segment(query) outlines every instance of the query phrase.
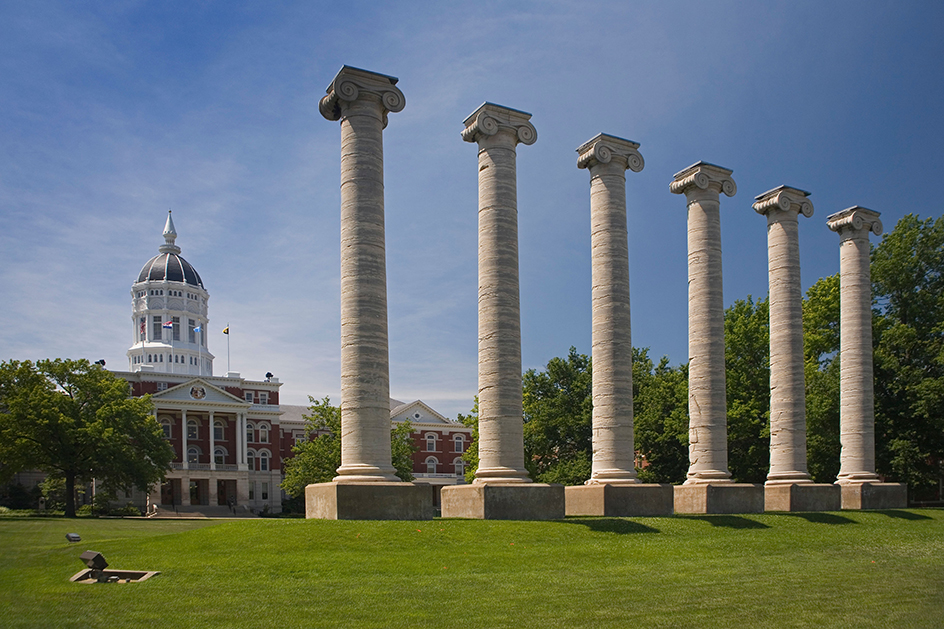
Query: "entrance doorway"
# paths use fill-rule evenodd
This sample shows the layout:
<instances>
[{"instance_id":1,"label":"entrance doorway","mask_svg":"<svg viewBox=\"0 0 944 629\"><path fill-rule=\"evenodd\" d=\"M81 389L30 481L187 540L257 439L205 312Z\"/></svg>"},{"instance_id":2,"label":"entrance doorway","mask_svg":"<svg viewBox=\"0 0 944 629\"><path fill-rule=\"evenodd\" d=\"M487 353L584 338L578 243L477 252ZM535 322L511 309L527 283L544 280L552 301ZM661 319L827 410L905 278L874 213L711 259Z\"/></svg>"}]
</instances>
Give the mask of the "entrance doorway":
<instances>
[{"instance_id":1,"label":"entrance doorway","mask_svg":"<svg viewBox=\"0 0 944 629\"><path fill-rule=\"evenodd\" d=\"M161 485L161 505L171 506L181 504L181 479L170 479Z\"/></svg>"},{"instance_id":2,"label":"entrance doorway","mask_svg":"<svg viewBox=\"0 0 944 629\"><path fill-rule=\"evenodd\" d=\"M236 505L236 480L217 480L217 489L218 505L223 506Z\"/></svg>"},{"instance_id":3,"label":"entrance doorway","mask_svg":"<svg viewBox=\"0 0 944 629\"><path fill-rule=\"evenodd\" d=\"M190 480L190 499L191 505L209 505L209 482L206 478L201 480Z\"/></svg>"}]
</instances>

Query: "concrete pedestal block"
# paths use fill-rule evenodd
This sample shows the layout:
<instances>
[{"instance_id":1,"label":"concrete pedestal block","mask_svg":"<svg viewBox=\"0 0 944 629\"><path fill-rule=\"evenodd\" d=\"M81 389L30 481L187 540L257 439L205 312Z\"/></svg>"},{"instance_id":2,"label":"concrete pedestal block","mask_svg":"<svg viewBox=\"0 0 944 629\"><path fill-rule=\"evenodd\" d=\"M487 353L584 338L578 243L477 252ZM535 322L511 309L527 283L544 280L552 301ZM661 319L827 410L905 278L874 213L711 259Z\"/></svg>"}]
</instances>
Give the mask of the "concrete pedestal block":
<instances>
[{"instance_id":1,"label":"concrete pedestal block","mask_svg":"<svg viewBox=\"0 0 944 629\"><path fill-rule=\"evenodd\" d=\"M326 483L307 485L305 493L306 501L306 518L313 519L356 520L428 520L433 518L432 486L404 482L384 483L342 483L330 482Z\"/></svg>"},{"instance_id":2,"label":"concrete pedestal block","mask_svg":"<svg viewBox=\"0 0 944 629\"><path fill-rule=\"evenodd\" d=\"M704 483L706 484L679 485L674 487L674 507L676 513L709 514L725 514L762 513L764 509L764 486L757 484L739 484L735 483L717 484Z\"/></svg>"},{"instance_id":3,"label":"concrete pedestal block","mask_svg":"<svg viewBox=\"0 0 944 629\"><path fill-rule=\"evenodd\" d=\"M628 484L624 485L606 484L592 484L594 485L569 486L565 488L566 516L595 516L618 517L647 516L664 516L673 514L673 486L668 484Z\"/></svg>"},{"instance_id":4,"label":"concrete pedestal block","mask_svg":"<svg viewBox=\"0 0 944 629\"><path fill-rule=\"evenodd\" d=\"M830 484L821 484L802 483L798 484L768 485L764 487L765 497L765 511L796 512L829 511L838 511L841 507L841 493L838 485Z\"/></svg>"},{"instance_id":5,"label":"concrete pedestal block","mask_svg":"<svg viewBox=\"0 0 944 629\"><path fill-rule=\"evenodd\" d=\"M845 510L880 509L898 509L907 507L907 485L903 483L864 483L860 484L847 484L841 485L841 508Z\"/></svg>"},{"instance_id":6,"label":"concrete pedestal block","mask_svg":"<svg viewBox=\"0 0 944 629\"><path fill-rule=\"evenodd\" d=\"M481 484L446 486L441 489L441 513L443 518L457 518L511 520L548 520L563 519L565 515L565 494L563 484L511 483L509 484Z\"/></svg>"}]
</instances>

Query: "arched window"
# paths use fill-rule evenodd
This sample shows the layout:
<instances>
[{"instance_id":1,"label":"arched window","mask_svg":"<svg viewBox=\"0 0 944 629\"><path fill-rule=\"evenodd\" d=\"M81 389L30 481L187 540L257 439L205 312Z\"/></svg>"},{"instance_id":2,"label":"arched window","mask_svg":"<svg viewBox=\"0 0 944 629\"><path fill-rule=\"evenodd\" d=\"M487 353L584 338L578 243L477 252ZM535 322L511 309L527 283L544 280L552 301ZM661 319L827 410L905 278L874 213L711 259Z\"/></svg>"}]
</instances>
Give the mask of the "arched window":
<instances>
[{"instance_id":1,"label":"arched window","mask_svg":"<svg viewBox=\"0 0 944 629\"><path fill-rule=\"evenodd\" d=\"M255 471L255 455L254 451L250 450L247 453L247 462L249 471Z\"/></svg>"},{"instance_id":2,"label":"arched window","mask_svg":"<svg viewBox=\"0 0 944 629\"><path fill-rule=\"evenodd\" d=\"M187 453L187 459L188 463L195 463L193 464L199 463L199 456L200 452L198 447L189 447Z\"/></svg>"},{"instance_id":3,"label":"arched window","mask_svg":"<svg viewBox=\"0 0 944 629\"><path fill-rule=\"evenodd\" d=\"M226 455L227 453L225 449L226 448L218 447L214 451L214 460L216 464L220 465L224 464Z\"/></svg>"},{"instance_id":4,"label":"arched window","mask_svg":"<svg viewBox=\"0 0 944 629\"><path fill-rule=\"evenodd\" d=\"M170 418L162 418L160 422L163 433L164 439L171 439L172 433L172 426Z\"/></svg>"},{"instance_id":5,"label":"arched window","mask_svg":"<svg viewBox=\"0 0 944 629\"><path fill-rule=\"evenodd\" d=\"M453 462L456 476L464 477L465 473L465 467L466 463L461 457L457 457Z\"/></svg>"},{"instance_id":6,"label":"arched window","mask_svg":"<svg viewBox=\"0 0 944 629\"><path fill-rule=\"evenodd\" d=\"M426 446L426 451L436 451L436 435L431 433L425 434Z\"/></svg>"},{"instance_id":7,"label":"arched window","mask_svg":"<svg viewBox=\"0 0 944 629\"><path fill-rule=\"evenodd\" d=\"M198 421L191 419L187 421L187 439L198 439Z\"/></svg>"},{"instance_id":8,"label":"arched window","mask_svg":"<svg viewBox=\"0 0 944 629\"><path fill-rule=\"evenodd\" d=\"M269 443L269 426L266 424L259 424L259 443Z\"/></svg>"},{"instance_id":9,"label":"arched window","mask_svg":"<svg viewBox=\"0 0 944 629\"><path fill-rule=\"evenodd\" d=\"M269 460L270 456L269 451L263 450L259 453L260 465L260 471L269 471Z\"/></svg>"},{"instance_id":10,"label":"arched window","mask_svg":"<svg viewBox=\"0 0 944 629\"><path fill-rule=\"evenodd\" d=\"M453 436L454 446L454 452L460 453L464 452L464 446L465 438L463 434L457 434Z\"/></svg>"},{"instance_id":11,"label":"arched window","mask_svg":"<svg viewBox=\"0 0 944 629\"><path fill-rule=\"evenodd\" d=\"M214 441L224 441L224 423L219 420L214 420Z\"/></svg>"},{"instance_id":12,"label":"arched window","mask_svg":"<svg viewBox=\"0 0 944 629\"><path fill-rule=\"evenodd\" d=\"M250 443L255 441L254 434L254 425L250 423L246 423L246 443Z\"/></svg>"},{"instance_id":13,"label":"arched window","mask_svg":"<svg viewBox=\"0 0 944 629\"><path fill-rule=\"evenodd\" d=\"M428 457L425 462L427 469L427 474L436 474L437 470L438 460L434 457Z\"/></svg>"}]
</instances>

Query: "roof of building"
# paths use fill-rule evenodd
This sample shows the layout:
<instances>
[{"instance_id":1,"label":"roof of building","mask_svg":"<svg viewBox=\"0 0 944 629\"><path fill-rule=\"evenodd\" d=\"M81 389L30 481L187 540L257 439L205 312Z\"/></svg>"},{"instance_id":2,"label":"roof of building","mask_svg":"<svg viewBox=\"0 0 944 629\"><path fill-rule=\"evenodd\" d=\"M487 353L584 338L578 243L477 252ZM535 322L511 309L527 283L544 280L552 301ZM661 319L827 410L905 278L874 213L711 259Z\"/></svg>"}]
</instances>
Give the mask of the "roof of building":
<instances>
[{"instance_id":1,"label":"roof of building","mask_svg":"<svg viewBox=\"0 0 944 629\"><path fill-rule=\"evenodd\" d=\"M159 247L159 254L150 259L144 266L138 276L137 282L154 281L169 281L185 283L204 289L202 280L192 265L179 255L181 250L175 243L177 234L169 211L163 234L166 243Z\"/></svg>"}]
</instances>

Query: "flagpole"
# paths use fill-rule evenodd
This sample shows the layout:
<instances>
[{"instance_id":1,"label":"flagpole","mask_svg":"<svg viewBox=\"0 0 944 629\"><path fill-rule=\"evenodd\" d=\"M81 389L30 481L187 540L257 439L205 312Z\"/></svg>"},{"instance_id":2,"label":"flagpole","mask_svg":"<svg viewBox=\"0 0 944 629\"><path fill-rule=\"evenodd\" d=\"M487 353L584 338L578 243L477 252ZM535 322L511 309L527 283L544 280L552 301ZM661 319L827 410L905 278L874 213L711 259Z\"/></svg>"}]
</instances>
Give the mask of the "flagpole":
<instances>
[{"instance_id":1,"label":"flagpole","mask_svg":"<svg viewBox=\"0 0 944 629\"><path fill-rule=\"evenodd\" d=\"M229 328L231 324L227 323L226 331L227 341L227 373L231 372L230 363L230 337Z\"/></svg>"}]
</instances>

